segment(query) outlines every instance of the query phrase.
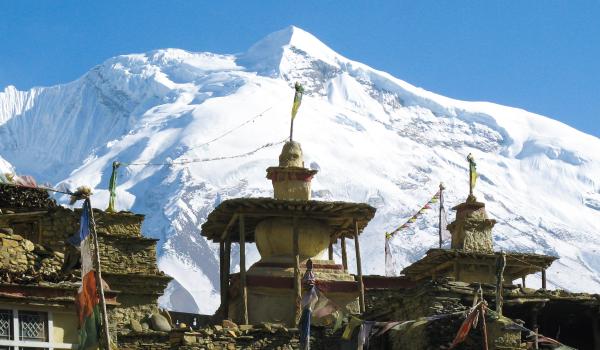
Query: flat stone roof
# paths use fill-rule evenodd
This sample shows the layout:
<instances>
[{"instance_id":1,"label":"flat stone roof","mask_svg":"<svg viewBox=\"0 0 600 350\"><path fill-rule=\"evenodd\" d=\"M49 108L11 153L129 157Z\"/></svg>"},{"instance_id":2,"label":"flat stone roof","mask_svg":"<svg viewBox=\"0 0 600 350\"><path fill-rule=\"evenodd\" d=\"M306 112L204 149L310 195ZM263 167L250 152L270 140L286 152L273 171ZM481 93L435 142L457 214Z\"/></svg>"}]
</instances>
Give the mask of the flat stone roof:
<instances>
[{"instance_id":1,"label":"flat stone roof","mask_svg":"<svg viewBox=\"0 0 600 350\"><path fill-rule=\"evenodd\" d=\"M425 256L419 260L403 269L402 273L409 277L417 279L428 276L434 271L441 272L453 267L447 264L455 261L486 265L494 264L501 252L488 253L476 252L471 252L458 249L441 249L437 248L428 250ZM547 268L557 259L557 257L531 253L509 252L505 252L506 260L505 274L508 276L515 276L535 273Z\"/></svg>"},{"instance_id":2,"label":"flat stone roof","mask_svg":"<svg viewBox=\"0 0 600 350\"><path fill-rule=\"evenodd\" d=\"M333 202L310 200L306 201L296 200L283 200L271 198L237 198L224 201L210 213L206 221L202 226L202 235L215 242L221 242L225 237L224 232L228 232L232 242L239 242L239 224L235 224L240 215L244 216L246 242L254 242L255 229L258 223L267 218L282 217L293 217L314 219L323 221L332 228L332 242L341 237L353 237L354 231L353 221L357 220L359 233L361 233L375 214L376 209L365 203Z\"/></svg>"}]
</instances>

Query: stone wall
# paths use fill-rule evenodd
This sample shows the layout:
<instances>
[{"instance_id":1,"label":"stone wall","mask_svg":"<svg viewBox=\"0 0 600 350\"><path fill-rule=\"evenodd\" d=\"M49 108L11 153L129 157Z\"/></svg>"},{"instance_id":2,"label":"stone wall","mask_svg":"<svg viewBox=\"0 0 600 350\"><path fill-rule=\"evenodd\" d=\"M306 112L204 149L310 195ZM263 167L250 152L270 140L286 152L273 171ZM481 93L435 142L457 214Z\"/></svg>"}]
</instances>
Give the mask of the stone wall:
<instances>
[{"instance_id":1,"label":"stone wall","mask_svg":"<svg viewBox=\"0 0 600 350\"><path fill-rule=\"evenodd\" d=\"M171 278L159 271L156 262L156 248L157 240L143 237L141 230L144 216L125 212L110 214L100 210L93 210L98 235L102 275L112 291L117 291L117 305L108 307L111 334L118 339L126 337L134 331L131 323L148 325L148 316L159 313L157 301ZM18 275L30 280L47 282L66 277L61 272L65 258L71 268L78 269L79 252L67 242L68 238L78 233L80 224L81 209L74 210L58 206L43 205L43 192L26 190L19 200L24 203L22 208L13 203L0 208L4 210L0 217L0 228L5 227L14 229L14 235L0 234L0 274L4 283L13 281L10 276ZM131 349L153 349L160 350L168 348L168 336L160 341L156 334L136 340L131 338ZM37 203L41 203L37 209L26 208L26 200L34 195L38 196ZM79 270L69 271L71 278L79 278ZM6 195L0 194L0 205ZM5 210L7 206L15 210ZM152 330L144 329L146 334ZM9 270L13 275L6 275Z\"/></svg>"},{"instance_id":2,"label":"stone wall","mask_svg":"<svg viewBox=\"0 0 600 350\"><path fill-rule=\"evenodd\" d=\"M23 281L30 281L42 279L49 281L55 281L60 279L60 271L63 264L63 254L51 251L24 238L19 235L0 233L0 271L3 275L2 281L11 282L16 280Z\"/></svg>"}]
</instances>

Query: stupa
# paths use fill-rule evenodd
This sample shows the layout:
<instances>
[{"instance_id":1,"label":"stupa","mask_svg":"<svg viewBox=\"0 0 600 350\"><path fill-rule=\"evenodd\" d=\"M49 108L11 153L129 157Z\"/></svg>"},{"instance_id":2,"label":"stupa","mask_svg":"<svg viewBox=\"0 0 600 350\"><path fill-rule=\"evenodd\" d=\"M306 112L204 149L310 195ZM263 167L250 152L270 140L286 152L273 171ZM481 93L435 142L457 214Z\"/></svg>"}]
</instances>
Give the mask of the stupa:
<instances>
[{"instance_id":1,"label":"stupa","mask_svg":"<svg viewBox=\"0 0 600 350\"><path fill-rule=\"evenodd\" d=\"M470 283L476 282L483 283L497 283L497 276L498 264L502 265L503 279L510 284L515 280L521 279L524 285L525 276L538 272L542 272L542 287L546 289L546 270L557 257L531 253L509 252L494 252L492 230L497 221L489 218L484 203L478 201L473 192L476 184L477 176L474 158L469 153L469 179L470 187L469 194L465 202L458 205L453 208L456 212L456 219L446 227L451 233L451 249L430 249L423 258L407 267L402 271L406 276L416 281L420 281L440 277L451 277L458 281Z\"/></svg>"},{"instance_id":2,"label":"stupa","mask_svg":"<svg viewBox=\"0 0 600 350\"><path fill-rule=\"evenodd\" d=\"M278 165L267 169L267 177L273 184L274 198L239 198L223 201L208 217L202 228L202 235L220 244L221 288L221 316L242 323L279 322L294 326L299 319L302 290L301 277L306 269L308 259L312 260L318 288L337 305L352 313L364 311L364 286L362 280L359 235L375 214L375 208L363 203L331 202L311 200L311 181L318 171L305 168L300 142L290 141L283 146ZM345 239L354 239L358 275L348 273ZM261 258L246 271L245 244L255 242ZM230 271L231 242L240 244L240 273L232 275ZM333 247L339 241L343 264L335 263Z\"/></svg>"}]
</instances>

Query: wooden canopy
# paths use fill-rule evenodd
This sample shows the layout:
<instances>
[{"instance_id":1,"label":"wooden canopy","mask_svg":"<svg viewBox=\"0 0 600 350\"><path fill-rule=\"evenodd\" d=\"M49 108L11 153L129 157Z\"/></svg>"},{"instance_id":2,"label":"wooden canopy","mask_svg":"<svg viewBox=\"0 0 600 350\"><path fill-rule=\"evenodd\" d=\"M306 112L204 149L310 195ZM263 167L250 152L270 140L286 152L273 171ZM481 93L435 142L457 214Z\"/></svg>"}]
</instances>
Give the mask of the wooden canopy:
<instances>
[{"instance_id":1,"label":"wooden canopy","mask_svg":"<svg viewBox=\"0 0 600 350\"><path fill-rule=\"evenodd\" d=\"M497 257L501 254L500 252L492 253L469 252L457 249L430 249L423 258L405 268L402 273L414 280L418 280L429 277L433 275L442 275L446 271L453 269L455 262L465 264L491 266L495 266ZM506 252L506 260L505 275L511 278L521 277L530 274L542 271L549 267L558 257L528 253Z\"/></svg>"},{"instance_id":2,"label":"wooden canopy","mask_svg":"<svg viewBox=\"0 0 600 350\"><path fill-rule=\"evenodd\" d=\"M282 200L271 198L236 198L224 201L210 213L206 221L202 226L202 235L215 242L223 241L227 231L232 242L240 242L239 226L234 224L240 215L244 215L245 227L245 242L254 242L255 229L258 223L264 219L273 217L306 218L322 220L331 227L332 243L341 237L354 237L355 229L353 221L357 222L359 232L362 232L375 213L376 209L367 204L361 203L337 202L331 202L311 200L307 201L291 200Z\"/></svg>"}]
</instances>

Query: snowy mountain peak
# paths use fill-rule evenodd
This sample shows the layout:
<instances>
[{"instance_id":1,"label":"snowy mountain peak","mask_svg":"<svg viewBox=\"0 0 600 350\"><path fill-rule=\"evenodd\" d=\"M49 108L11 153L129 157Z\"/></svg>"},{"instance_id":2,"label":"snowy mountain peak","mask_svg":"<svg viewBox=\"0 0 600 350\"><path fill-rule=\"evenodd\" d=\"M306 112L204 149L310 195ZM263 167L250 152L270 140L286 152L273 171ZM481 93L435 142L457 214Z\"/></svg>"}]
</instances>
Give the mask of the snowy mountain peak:
<instances>
[{"instance_id":1,"label":"snowy mountain peak","mask_svg":"<svg viewBox=\"0 0 600 350\"><path fill-rule=\"evenodd\" d=\"M0 170L35 176L40 181L73 188L83 184L93 188L95 206L106 208L111 165L114 160L136 165L120 167L117 192L118 208L147 214L144 233L159 240L159 267L175 278L161 304L177 310L209 313L218 305L218 248L201 237L200 228L209 212L223 200L234 197L272 197L272 188L263 170L276 163L283 139L287 136L293 82L300 81L307 91L295 125L295 138L302 142L306 163L321 172L312 184L314 199L366 202L378 208L377 214L363 234L366 273L382 273L384 234L404 223L436 192L440 182L445 182L448 207L465 200L467 180L466 155L473 152L481 175L475 193L498 223L493 230L496 248L542 253L561 257L548 272L549 284L574 289L600 290L600 238L597 234L600 221L600 140L551 119L519 109L489 103L459 101L418 88L391 75L339 55L309 33L292 26L267 36L240 55L165 49L110 58L74 82L22 91L7 86L0 94ZM391 245L400 269L437 244L437 214L423 214L411 227L395 236ZM249 265L258 258L258 252L249 246Z\"/></svg>"},{"instance_id":2,"label":"snowy mountain peak","mask_svg":"<svg viewBox=\"0 0 600 350\"><path fill-rule=\"evenodd\" d=\"M340 60L346 60L327 46L317 38L311 34L295 26L290 26L278 31L274 32L270 34L250 47L244 54L240 55L240 63L249 69L268 76L284 76L294 70L298 70L298 64L304 60L315 61L320 61L329 65L337 67Z\"/></svg>"}]
</instances>

